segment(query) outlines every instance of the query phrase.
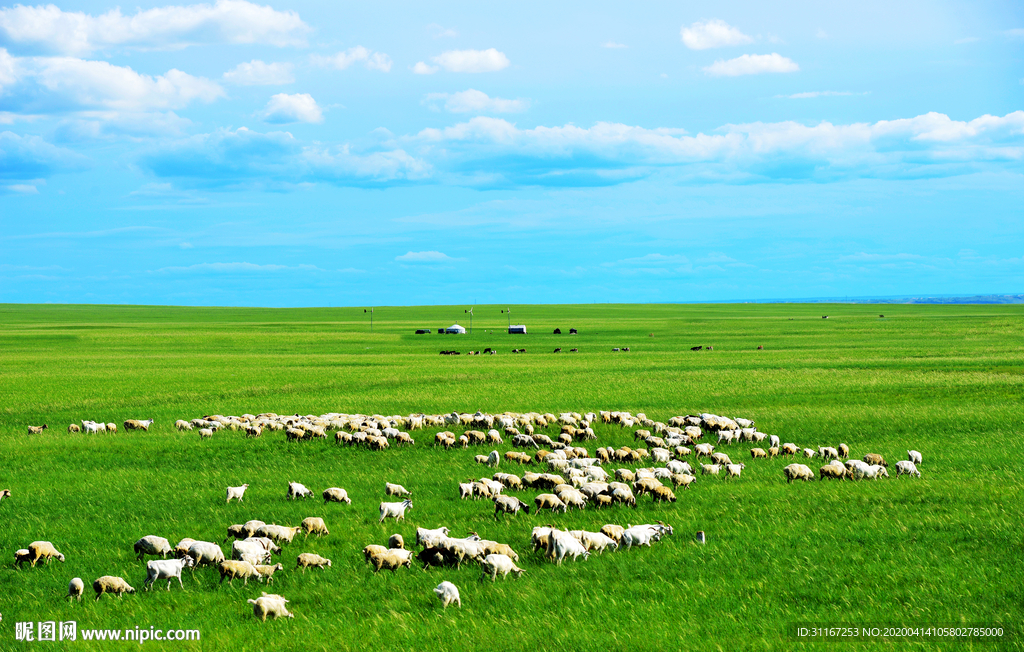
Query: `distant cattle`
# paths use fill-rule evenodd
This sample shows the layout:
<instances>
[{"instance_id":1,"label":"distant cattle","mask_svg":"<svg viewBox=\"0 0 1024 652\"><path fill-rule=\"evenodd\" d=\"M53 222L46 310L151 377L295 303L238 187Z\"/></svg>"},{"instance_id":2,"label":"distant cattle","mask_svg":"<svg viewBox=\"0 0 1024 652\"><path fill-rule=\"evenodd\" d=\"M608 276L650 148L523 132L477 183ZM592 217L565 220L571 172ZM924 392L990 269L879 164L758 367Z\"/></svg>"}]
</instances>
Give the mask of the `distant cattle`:
<instances>
[{"instance_id":1,"label":"distant cattle","mask_svg":"<svg viewBox=\"0 0 1024 652\"><path fill-rule=\"evenodd\" d=\"M563 350L559 347L560 348L555 348L553 352L556 353L558 353L562 351Z\"/></svg>"},{"instance_id":2,"label":"distant cattle","mask_svg":"<svg viewBox=\"0 0 1024 652\"><path fill-rule=\"evenodd\" d=\"M690 348L691 351L699 351L703 349L703 346L701 345L697 346L695 346Z\"/></svg>"},{"instance_id":3,"label":"distant cattle","mask_svg":"<svg viewBox=\"0 0 1024 652\"><path fill-rule=\"evenodd\" d=\"M558 335L562 334L560 328L555 328L553 332L553 334Z\"/></svg>"}]
</instances>

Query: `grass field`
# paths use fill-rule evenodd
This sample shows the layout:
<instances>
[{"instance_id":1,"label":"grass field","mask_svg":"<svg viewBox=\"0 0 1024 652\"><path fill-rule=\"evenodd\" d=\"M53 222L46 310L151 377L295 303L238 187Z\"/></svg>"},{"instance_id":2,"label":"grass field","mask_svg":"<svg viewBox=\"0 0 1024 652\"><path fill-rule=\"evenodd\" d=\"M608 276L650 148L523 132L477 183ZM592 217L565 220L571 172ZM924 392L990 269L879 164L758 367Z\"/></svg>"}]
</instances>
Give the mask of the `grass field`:
<instances>
[{"instance_id":1,"label":"grass field","mask_svg":"<svg viewBox=\"0 0 1024 652\"><path fill-rule=\"evenodd\" d=\"M1009 633L999 642L852 642L842 649L1022 649L1024 531L1021 421L1024 384L1024 308L1018 306L786 305L597 305L512 307L512 322L528 324L530 336L507 336L498 306L476 306L472 336L413 335L413 329L465 323L462 307L377 308L371 335L367 313L349 308L300 310L0 305L0 485L14 494L1 502L0 649L123 649L126 643L16 643L16 621L77 621L79 628L199 628L199 644L145 644L151 649L251 650L772 650L829 647L789 641L785 630L791 623L1001 623ZM359 412L369 414L640 410L656 420L703 412L752 418L762 431L805 446L850 444L853 458L880 452L894 465L912 447L924 453L921 479L786 484L780 469L790 460L750 461L747 443L726 450L748 467L734 483L702 477L671 506L640 499L640 507L524 516L495 523L489 501L459 501L456 482L493 473L471 459L487 449L442 451L429 445L435 429L415 432L416 447L376 452L320 442L288 444L280 432L253 439L222 430L209 442L173 429L174 420L211 414ZM214 569L185 573L185 590L142 592L145 566L135 560L131 543L146 534L221 542L227 526L253 518L295 525L305 516L323 516L332 534L286 545L274 590L288 597L295 619L259 623L246 602L262 585L219 585ZM477 568L372 574L358 551L399 531L412 542L416 527L442 526L508 543L520 553L527 574L517 581L480 582ZM530 528L550 522L578 530L657 521L673 524L676 533L648 549L622 551L556 567L529 550ZM376 524L385 480L401 483L415 492L407 523ZM12 552L35 540L51 540L67 557L66 563L16 570ZM85 419L120 423L129 418L157 420L149 433L67 434L67 424ZM333 485L348 489L352 506L284 499L287 481L301 482L317 493ZM90 583L104 574L121 575L140 593L93 602ZM444 578L460 586L464 608L442 611L430 590ZM293 572L296 554L314 551L334 560L327 571ZM596 445L632 445L632 431L600 424ZM62 600L70 577L86 580L86 599L73 605ZM224 504L224 488L249 482L244 504ZM440 349L476 350L497 348L499 356L438 356ZM51 426L41 435L26 435L27 424ZM580 329L577 336L551 334L554 327ZM694 543L696 530L707 531L707 545ZM536 489L517 494L531 503ZM580 353L551 353L557 345Z\"/></svg>"}]
</instances>

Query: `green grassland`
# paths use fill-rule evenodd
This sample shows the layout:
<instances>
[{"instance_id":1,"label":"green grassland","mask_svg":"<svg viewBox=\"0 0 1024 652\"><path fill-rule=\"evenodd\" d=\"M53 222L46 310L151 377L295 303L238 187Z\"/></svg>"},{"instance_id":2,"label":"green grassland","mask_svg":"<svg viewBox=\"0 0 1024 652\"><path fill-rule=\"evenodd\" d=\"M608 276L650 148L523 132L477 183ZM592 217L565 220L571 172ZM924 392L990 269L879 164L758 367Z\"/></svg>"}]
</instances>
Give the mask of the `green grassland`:
<instances>
[{"instance_id":1,"label":"green grassland","mask_svg":"<svg viewBox=\"0 0 1024 652\"><path fill-rule=\"evenodd\" d=\"M513 305L512 322L528 324L528 336L509 336L499 306L476 306L471 336L413 335L413 330L469 322L461 307L376 308L372 335L363 309L234 309L97 306L0 306L0 485L14 494L0 503L0 649L127 649L136 643L15 643L15 622L76 620L81 628L177 628L202 630L202 643L146 644L145 649L260 650L733 650L826 649L835 644L797 644L785 635L789 623L1002 623L1009 633L1002 641L845 643L843 649L1022 649L1024 535L1021 424L1024 383L1024 308L1017 306L746 305ZM849 444L855 457L881 452L893 466L911 447L923 452L922 478L786 484L781 471L789 460L750 461L747 443L726 448L735 460L748 462L742 478L731 482L702 477L674 503L561 514L531 514L496 522L489 501L459 501L456 482L493 473L471 459L491 448L445 451L429 445L436 429L414 432L416 447L376 452L323 442L287 443L282 432L251 440L224 430L209 441L173 430L174 420L211 414L352 412L390 414L498 411L595 411L638 410L657 420L703 411L755 419L759 430L805 446ZM216 570L185 571L185 590L141 592L146 569L133 555L132 542L147 534L221 542L227 526L253 518L294 525L307 516L323 516L332 534L286 545L274 588L289 599L295 619L259 623L246 602L265 587L219 584ZM398 531L411 543L417 526L440 527L510 543L527 572L519 581L480 582L478 569L384 572L374 577L359 550ZM530 528L549 523L576 529L659 521L673 524L676 533L651 547L611 553L556 567L529 550ZM385 480L405 484L415 495L406 523L376 523ZM15 570L12 552L35 540L51 540L67 557L67 563ZM85 419L120 423L129 418L157 420L149 433L67 434L67 424ZM287 481L302 482L316 493L336 485L348 489L353 505L284 500ZM140 593L93 602L90 582L104 574L121 575ZM602 424L586 447L632 445L632 431ZM430 590L444 578L460 587L464 607L442 610ZM332 569L294 572L295 555L308 550L333 559ZM75 575L86 580L86 600L71 605L61 598ZM244 504L224 504L224 487L249 482ZM438 356L441 349L479 350L497 348L496 356ZM26 435L26 425L49 424L43 435ZM696 530L707 531L707 545L694 542ZM536 489L517 494L531 503Z\"/></svg>"}]
</instances>

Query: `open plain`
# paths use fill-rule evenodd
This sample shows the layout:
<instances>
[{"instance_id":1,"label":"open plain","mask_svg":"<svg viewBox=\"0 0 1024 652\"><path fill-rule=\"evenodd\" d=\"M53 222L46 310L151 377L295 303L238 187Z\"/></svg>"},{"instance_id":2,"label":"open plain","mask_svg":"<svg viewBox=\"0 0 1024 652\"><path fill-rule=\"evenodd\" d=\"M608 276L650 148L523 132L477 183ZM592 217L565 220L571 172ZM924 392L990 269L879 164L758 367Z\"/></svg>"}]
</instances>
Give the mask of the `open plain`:
<instances>
[{"instance_id":1,"label":"open plain","mask_svg":"<svg viewBox=\"0 0 1024 652\"><path fill-rule=\"evenodd\" d=\"M786 632L793 623L888 624L999 623L1009 632L998 642L856 642L849 649L1022 649L1019 626L1024 619L1021 408L1024 395L1024 308L1013 306L740 304L512 306L511 322L527 324L529 335L508 335L498 306L475 306L472 335L414 335L415 329L469 324L463 307L376 308L372 324L362 308L256 309L0 305L0 487L13 493L1 501L0 649L16 649L15 622L75 621L79 628L176 628L201 630L200 643L146 644L144 648L220 650L775 650L801 647ZM739 479L701 476L671 504L640 497L638 505L496 518L490 500L459 500L459 481L541 469L507 464L492 470L472 458L512 444L446 449L432 445L436 431L468 429L449 426L412 431L416 445L375 451L324 440L287 442L283 431L251 438L223 429L207 440L175 429L175 421L211 415L360 413L386 415L474 413L624 410L658 420L705 412L754 420L758 430L804 447L849 445L852 459L876 452L889 460L891 479L786 483L782 470L792 458L751 459L749 442L718 447L747 465ZM293 526L310 516L323 517L330 535L295 538L274 561L285 564L272 584L219 584L216 569L184 570L184 589L142 591L146 571L131 547L143 535L223 542L227 526L253 519ZM479 566L371 572L360 551L399 532L413 548L416 528L447 525L456 538L474 531L518 551L523 577L481 582ZM542 525L588 530L662 521L675 531L649 548L622 550L555 565L530 548L531 527ZM377 523L386 480L410 488L414 505L404 521ZM246 600L266 590L285 595L296 618L259 622ZM52 541L67 560L15 568L13 552L36 540ZM632 429L599 422L585 448L637 446ZM137 593L93 601L92 581L103 575L122 576ZM444 579L459 586L463 606L443 609L431 590ZM912 449L922 452L921 477L896 477L894 466ZM301 551L333 559L331 568L301 572L293 567ZM67 433L84 419L117 423L118 433ZM353 504L323 503L318 494L329 486L346 488ZM120 649L124 644L76 641L52 649ZM310 487L313 499L285 500L289 481ZM72 577L86 581L84 601L64 600ZM246 484L245 501L225 503L225 487ZM155 419L148 432L120 428L126 419ZM531 505L540 489L511 492ZM655 466L648 460L605 468ZM498 355L465 355L490 346ZM823 460L797 459L817 471ZM43 434L27 434L28 425L44 425Z\"/></svg>"}]
</instances>

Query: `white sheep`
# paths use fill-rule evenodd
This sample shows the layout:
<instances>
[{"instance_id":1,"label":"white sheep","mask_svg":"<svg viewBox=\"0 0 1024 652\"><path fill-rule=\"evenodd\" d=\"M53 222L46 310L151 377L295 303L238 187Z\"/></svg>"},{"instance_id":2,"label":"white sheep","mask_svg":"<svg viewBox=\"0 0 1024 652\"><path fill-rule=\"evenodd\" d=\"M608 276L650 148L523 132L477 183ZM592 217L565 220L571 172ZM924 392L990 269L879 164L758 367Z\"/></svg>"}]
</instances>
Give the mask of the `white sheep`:
<instances>
[{"instance_id":1,"label":"white sheep","mask_svg":"<svg viewBox=\"0 0 1024 652\"><path fill-rule=\"evenodd\" d=\"M916 465L922 464L922 454L915 450L908 450L908 460Z\"/></svg>"},{"instance_id":2,"label":"white sheep","mask_svg":"<svg viewBox=\"0 0 1024 652\"><path fill-rule=\"evenodd\" d=\"M911 475L915 475L918 477L922 477L914 462L909 460L907 461L898 461L896 465L897 473L897 477L904 474Z\"/></svg>"},{"instance_id":3,"label":"white sheep","mask_svg":"<svg viewBox=\"0 0 1024 652\"><path fill-rule=\"evenodd\" d=\"M69 584L67 597L74 599L76 598L81 601L84 590L84 581L80 578L76 577L71 580Z\"/></svg>"},{"instance_id":4,"label":"white sheep","mask_svg":"<svg viewBox=\"0 0 1024 652\"><path fill-rule=\"evenodd\" d=\"M170 546L169 541L165 538L153 535L149 535L141 538L136 542L133 547L138 560L142 560L145 555L159 555L164 558L173 551Z\"/></svg>"},{"instance_id":5,"label":"white sheep","mask_svg":"<svg viewBox=\"0 0 1024 652\"><path fill-rule=\"evenodd\" d=\"M434 588L434 592L440 600L445 610L449 604L456 603L461 609L461 600L458 588L449 581L444 581Z\"/></svg>"},{"instance_id":6,"label":"white sheep","mask_svg":"<svg viewBox=\"0 0 1024 652\"><path fill-rule=\"evenodd\" d=\"M302 567L304 573L306 568L309 567L320 568L331 567L332 563L330 559L327 559L313 553L301 553L297 558L297 563L296 568Z\"/></svg>"},{"instance_id":7,"label":"white sheep","mask_svg":"<svg viewBox=\"0 0 1024 652\"><path fill-rule=\"evenodd\" d=\"M567 532L554 529L552 529L549 536L548 555L554 557L556 565L560 565L563 559L568 556L572 557L574 561L581 555L587 560L591 554L582 543Z\"/></svg>"},{"instance_id":8,"label":"white sheep","mask_svg":"<svg viewBox=\"0 0 1024 652\"><path fill-rule=\"evenodd\" d=\"M187 567L190 568L196 565L194 559L190 556L186 556L181 559L165 560L152 560L147 563L147 576L144 586L146 590L151 589L154 582L158 579L168 579L167 589L169 592L172 579L178 579L180 588L184 589L181 578L182 569Z\"/></svg>"},{"instance_id":9,"label":"white sheep","mask_svg":"<svg viewBox=\"0 0 1024 652\"><path fill-rule=\"evenodd\" d=\"M224 560L223 552L219 546L213 543L200 541L195 541L188 547L188 555L193 557L197 566L202 565L214 565L218 564Z\"/></svg>"},{"instance_id":10,"label":"white sheep","mask_svg":"<svg viewBox=\"0 0 1024 652\"><path fill-rule=\"evenodd\" d=\"M385 491L386 495L392 496L407 496L411 495L411 491L406 489L401 485L385 482Z\"/></svg>"},{"instance_id":11,"label":"white sheep","mask_svg":"<svg viewBox=\"0 0 1024 652\"><path fill-rule=\"evenodd\" d=\"M226 503L233 499L237 499L240 504L243 500L244 494L249 485L245 484L237 487L227 487Z\"/></svg>"},{"instance_id":12,"label":"white sheep","mask_svg":"<svg viewBox=\"0 0 1024 652\"><path fill-rule=\"evenodd\" d=\"M312 495L312 492L302 484L293 482L288 482L288 490L286 495L286 499L306 498Z\"/></svg>"},{"instance_id":13,"label":"white sheep","mask_svg":"<svg viewBox=\"0 0 1024 652\"><path fill-rule=\"evenodd\" d=\"M248 599L247 602L254 605L253 610L255 616L265 622L268 615L275 619L282 617L294 618L294 615L287 610L286 605L289 601L282 596L270 594L263 592L262 596L256 599Z\"/></svg>"},{"instance_id":14,"label":"white sheep","mask_svg":"<svg viewBox=\"0 0 1024 652\"><path fill-rule=\"evenodd\" d=\"M504 580L510 572L515 573L517 580L526 571L517 567L511 558L504 554L489 554L480 562L483 570L482 578L490 577L494 582L499 572Z\"/></svg>"},{"instance_id":15,"label":"white sheep","mask_svg":"<svg viewBox=\"0 0 1024 652\"><path fill-rule=\"evenodd\" d=\"M323 495L325 503L330 502L344 502L351 505L351 501L345 489L335 487L324 490Z\"/></svg>"},{"instance_id":16,"label":"white sheep","mask_svg":"<svg viewBox=\"0 0 1024 652\"><path fill-rule=\"evenodd\" d=\"M398 502L386 503L382 502L379 507L380 515L379 522L383 522L384 518L394 518L397 520L405 520L405 511L412 508L412 501L407 499L399 503Z\"/></svg>"},{"instance_id":17,"label":"white sheep","mask_svg":"<svg viewBox=\"0 0 1024 652\"><path fill-rule=\"evenodd\" d=\"M123 578L112 576L102 576L94 581L93 586L96 596L97 602L105 592L118 595L118 597L122 597L124 593L135 593L135 589L129 585Z\"/></svg>"}]
</instances>

